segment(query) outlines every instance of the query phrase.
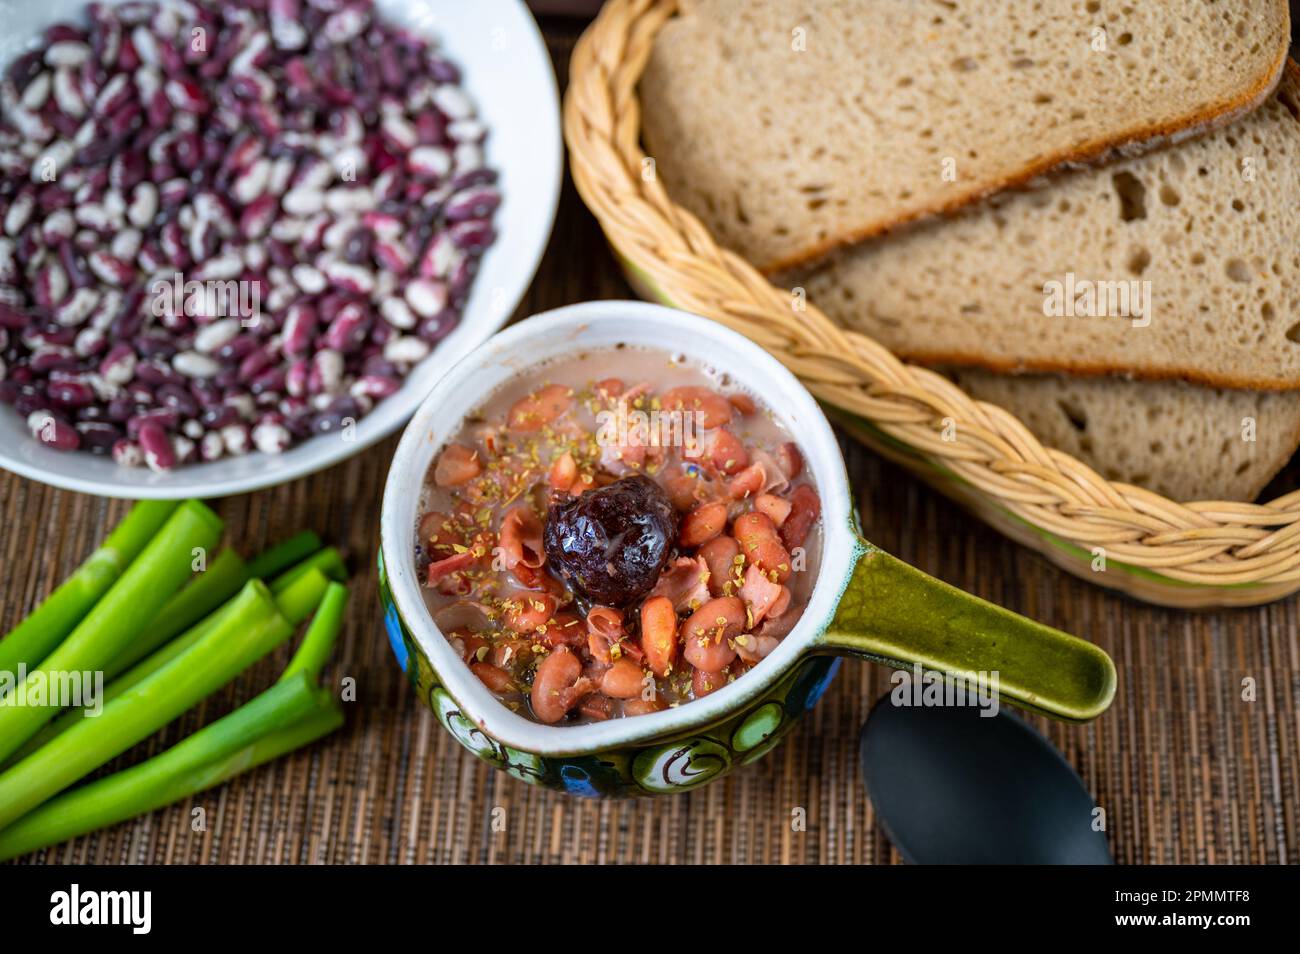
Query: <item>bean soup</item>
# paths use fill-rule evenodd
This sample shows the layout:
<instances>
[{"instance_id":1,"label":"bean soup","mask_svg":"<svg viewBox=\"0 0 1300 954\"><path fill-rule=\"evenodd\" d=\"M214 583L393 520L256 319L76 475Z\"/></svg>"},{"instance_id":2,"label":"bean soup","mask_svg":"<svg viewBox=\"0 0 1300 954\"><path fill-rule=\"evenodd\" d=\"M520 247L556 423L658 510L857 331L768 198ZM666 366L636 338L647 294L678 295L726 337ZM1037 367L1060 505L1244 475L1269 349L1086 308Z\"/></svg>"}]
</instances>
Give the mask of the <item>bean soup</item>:
<instances>
[{"instance_id":1,"label":"bean soup","mask_svg":"<svg viewBox=\"0 0 1300 954\"><path fill-rule=\"evenodd\" d=\"M741 676L773 651L797 622L812 591L820 550L820 500L799 448L757 397L705 366L660 352L627 347L589 353L547 364L493 395L441 450L423 486L415 559L430 612L456 651L505 706L544 724L577 724L653 712L705 696Z\"/></svg>"}]
</instances>

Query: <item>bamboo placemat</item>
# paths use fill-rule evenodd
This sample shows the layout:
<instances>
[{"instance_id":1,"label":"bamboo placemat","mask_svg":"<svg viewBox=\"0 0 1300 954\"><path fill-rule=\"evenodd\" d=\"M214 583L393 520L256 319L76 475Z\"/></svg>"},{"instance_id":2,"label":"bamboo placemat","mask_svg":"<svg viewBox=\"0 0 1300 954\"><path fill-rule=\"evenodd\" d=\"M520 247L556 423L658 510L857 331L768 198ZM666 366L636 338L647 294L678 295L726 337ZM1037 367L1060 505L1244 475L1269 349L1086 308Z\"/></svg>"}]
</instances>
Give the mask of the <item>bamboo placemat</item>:
<instances>
[{"instance_id":1,"label":"bamboo placemat","mask_svg":"<svg viewBox=\"0 0 1300 954\"><path fill-rule=\"evenodd\" d=\"M789 739L764 760L691 794L630 802L586 802L531 788L484 765L453 742L415 698L391 657L377 607L374 565L380 497L395 439L328 471L266 492L217 501L230 541L249 554L308 526L345 550L354 572L354 595L332 675L355 677L358 695L342 731L319 744L188 802L34 856L35 861L106 863L888 863L900 860L879 829L857 772L857 734L872 704L890 688L886 669L848 661L824 699ZM1126 863L1295 863L1300 855L1300 660L1296 600L1256 609L1197 615L1146 607L1077 581L982 525L899 470L845 439L847 463L867 534L876 543L941 579L1102 645L1116 661L1121 684L1113 709L1094 725L1076 728L1035 720L1075 767L1103 809L1115 857ZM4 575L0 627L9 628L73 569L125 510L125 503L66 493L0 472L0 567ZM632 297L591 218L568 183L547 257L518 315L592 298ZM117 764L159 751L267 685L287 657L287 649ZM558 21L547 29L561 78L576 30ZM804 809L805 830L794 831L795 809ZM1246 679L1253 680L1255 701L1242 699Z\"/></svg>"}]
</instances>

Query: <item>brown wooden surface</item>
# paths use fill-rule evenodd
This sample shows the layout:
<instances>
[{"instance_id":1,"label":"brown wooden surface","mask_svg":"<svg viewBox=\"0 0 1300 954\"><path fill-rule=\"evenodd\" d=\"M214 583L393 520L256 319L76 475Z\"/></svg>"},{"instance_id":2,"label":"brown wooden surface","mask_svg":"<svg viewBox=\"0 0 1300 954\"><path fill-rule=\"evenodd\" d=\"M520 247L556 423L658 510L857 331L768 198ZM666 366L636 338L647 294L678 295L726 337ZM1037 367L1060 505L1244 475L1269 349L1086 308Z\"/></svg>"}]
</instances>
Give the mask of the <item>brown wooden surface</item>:
<instances>
[{"instance_id":1,"label":"brown wooden surface","mask_svg":"<svg viewBox=\"0 0 1300 954\"><path fill-rule=\"evenodd\" d=\"M627 802L587 802L532 788L484 765L459 747L416 700L391 657L377 607L374 566L380 497L395 438L327 471L280 488L215 502L227 525L226 541L250 554L307 526L344 549L355 573L353 602L332 674L355 677L359 692L343 731L302 752L180 805L33 856L57 862L301 863L897 862L898 858L877 826L857 770L856 736L872 704L889 689L885 669L849 661L821 703L783 745L760 762L692 794ZM1300 647L1295 600L1259 609L1196 615L1144 607L1076 580L1008 542L914 480L846 439L844 449L866 532L876 543L946 581L1102 645L1116 660L1121 684L1111 712L1089 727L1069 727L1040 721L1106 812L1112 850L1122 863L1292 863L1300 856ZM0 473L0 566L4 574L0 627L8 629L75 567L126 509L126 504L56 490ZM594 223L567 182L555 235L519 316L586 299L631 297ZM155 752L266 686L288 653L283 651L118 764ZM546 24L560 73L577 28L559 21ZM790 830L795 808L806 810L806 831ZM1244 679L1255 681L1255 701L1242 699ZM201 809L207 830L192 830L196 809Z\"/></svg>"}]
</instances>

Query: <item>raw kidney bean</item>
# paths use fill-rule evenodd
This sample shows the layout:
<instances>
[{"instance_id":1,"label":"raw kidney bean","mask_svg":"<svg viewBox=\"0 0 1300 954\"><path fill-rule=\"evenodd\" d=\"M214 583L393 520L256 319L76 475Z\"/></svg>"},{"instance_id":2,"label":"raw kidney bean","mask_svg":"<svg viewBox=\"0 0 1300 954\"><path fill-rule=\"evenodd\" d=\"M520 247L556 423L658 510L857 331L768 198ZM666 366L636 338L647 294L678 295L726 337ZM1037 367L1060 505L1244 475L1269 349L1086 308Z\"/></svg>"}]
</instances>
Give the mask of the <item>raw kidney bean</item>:
<instances>
[{"instance_id":1,"label":"raw kidney bean","mask_svg":"<svg viewBox=\"0 0 1300 954\"><path fill-rule=\"evenodd\" d=\"M80 437L80 446L85 447L95 453L104 454L110 453L114 445L123 437L121 429L108 422L98 421L79 422L75 427Z\"/></svg>"},{"instance_id":2,"label":"raw kidney bean","mask_svg":"<svg viewBox=\"0 0 1300 954\"><path fill-rule=\"evenodd\" d=\"M89 384L79 381L53 381L48 385L47 394L50 400L62 406L74 408L87 406L95 402L95 394Z\"/></svg>"},{"instance_id":3,"label":"raw kidney bean","mask_svg":"<svg viewBox=\"0 0 1300 954\"><path fill-rule=\"evenodd\" d=\"M64 418L48 410L35 410L29 414L27 421L29 429L35 438L48 447L59 450L76 450L81 444L81 437L73 425Z\"/></svg>"}]
</instances>

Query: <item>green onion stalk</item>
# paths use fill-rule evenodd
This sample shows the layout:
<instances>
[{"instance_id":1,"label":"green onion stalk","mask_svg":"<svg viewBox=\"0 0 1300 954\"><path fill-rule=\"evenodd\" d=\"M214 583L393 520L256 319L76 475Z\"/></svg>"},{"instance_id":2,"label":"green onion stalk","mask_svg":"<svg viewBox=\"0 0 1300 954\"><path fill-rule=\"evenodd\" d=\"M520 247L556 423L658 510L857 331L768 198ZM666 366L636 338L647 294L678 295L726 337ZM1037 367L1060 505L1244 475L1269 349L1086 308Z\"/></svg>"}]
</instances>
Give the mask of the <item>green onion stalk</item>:
<instances>
[{"instance_id":1,"label":"green onion stalk","mask_svg":"<svg viewBox=\"0 0 1300 954\"><path fill-rule=\"evenodd\" d=\"M303 531L281 542L248 562L249 577L265 579L278 575L291 567L322 549L323 543L314 531Z\"/></svg>"},{"instance_id":2,"label":"green onion stalk","mask_svg":"<svg viewBox=\"0 0 1300 954\"><path fill-rule=\"evenodd\" d=\"M176 659L215 628L226 623L237 608L228 603L108 683L97 701L100 706L106 705L140 682ZM312 569L300 575L273 597L276 607L291 626L295 626L312 613L313 608L328 595L331 584L318 570ZM36 751L69 728L88 717L82 707L66 711L46 725L6 759L0 759L0 770L6 769Z\"/></svg>"},{"instance_id":3,"label":"green onion stalk","mask_svg":"<svg viewBox=\"0 0 1300 954\"><path fill-rule=\"evenodd\" d=\"M276 593L293 584L298 577L313 570L318 570L331 580L342 582L347 579L347 569L339 552L334 547L327 547L313 554L279 575L270 584L272 591Z\"/></svg>"},{"instance_id":4,"label":"green onion stalk","mask_svg":"<svg viewBox=\"0 0 1300 954\"><path fill-rule=\"evenodd\" d=\"M284 572L321 549L323 543L314 532L304 531L280 543L247 562L231 549L224 549L204 571L195 576L183 589L169 600L141 636L107 667L104 679L111 679L214 612L238 592L249 579L266 579Z\"/></svg>"},{"instance_id":5,"label":"green onion stalk","mask_svg":"<svg viewBox=\"0 0 1300 954\"><path fill-rule=\"evenodd\" d=\"M173 501L144 501L134 505L100 547L93 552L73 574L20 623L0 640L0 673L16 674L21 666L29 670L40 664L74 629L154 537L180 505Z\"/></svg>"},{"instance_id":6,"label":"green onion stalk","mask_svg":"<svg viewBox=\"0 0 1300 954\"><path fill-rule=\"evenodd\" d=\"M53 798L0 831L0 861L104 827L186 798L308 744L337 729L344 719L338 700L314 684L336 641L348 597L347 587L331 582L325 589L308 630L284 673L275 685L233 713L204 728L152 759ZM285 589L306 596L303 579Z\"/></svg>"},{"instance_id":7,"label":"green onion stalk","mask_svg":"<svg viewBox=\"0 0 1300 954\"><path fill-rule=\"evenodd\" d=\"M301 672L306 672L314 683L318 678L335 645L349 597L347 586L337 582L329 582L300 645L281 677L284 681Z\"/></svg>"},{"instance_id":8,"label":"green onion stalk","mask_svg":"<svg viewBox=\"0 0 1300 954\"><path fill-rule=\"evenodd\" d=\"M218 609L236 594L251 577L245 560L232 549L226 548L202 571L198 573L178 592L169 599L136 639L126 647L104 670L104 679L111 679L173 638Z\"/></svg>"},{"instance_id":9,"label":"green onion stalk","mask_svg":"<svg viewBox=\"0 0 1300 954\"><path fill-rule=\"evenodd\" d=\"M340 705L325 690L314 687L306 671L280 682L235 711L190 736L158 756L54 798L0 832L0 860L6 860L180 801L309 743L337 729L344 721Z\"/></svg>"},{"instance_id":10,"label":"green onion stalk","mask_svg":"<svg viewBox=\"0 0 1300 954\"><path fill-rule=\"evenodd\" d=\"M216 691L291 635L293 627L279 611L269 590L259 581L250 581L232 602L229 614L186 650L103 706L98 716L81 720L0 774L0 829L149 735Z\"/></svg>"},{"instance_id":11,"label":"green onion stalk","mask_svg":"<svg viewBox=\"0 0 1300 954\"><path fill-rule=\"evenodd\" d=\"M25 684L15 686L10 693L17 698L0 697L0 761L10 755L58 713L58 706L22 704L28 699L45 695L45 686L65 684L70 673L100 673L136 639L165 603L189 578L195 551L212 549L220 537L223 522L201 502L191 500L180 505L131 563L59 645L38 666L27 673ZM0 811L5 802L0 796Z\"/></svg>"}]
</instances>

